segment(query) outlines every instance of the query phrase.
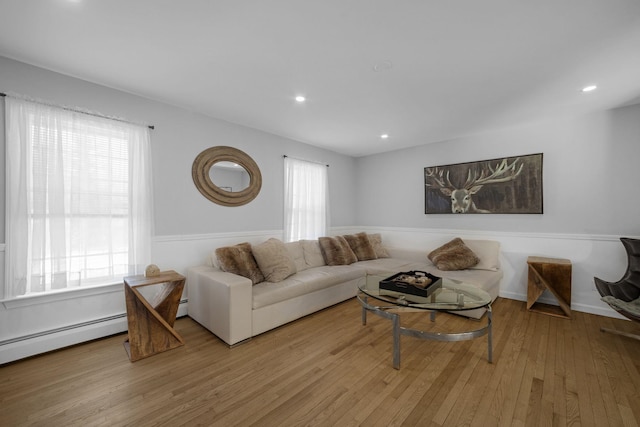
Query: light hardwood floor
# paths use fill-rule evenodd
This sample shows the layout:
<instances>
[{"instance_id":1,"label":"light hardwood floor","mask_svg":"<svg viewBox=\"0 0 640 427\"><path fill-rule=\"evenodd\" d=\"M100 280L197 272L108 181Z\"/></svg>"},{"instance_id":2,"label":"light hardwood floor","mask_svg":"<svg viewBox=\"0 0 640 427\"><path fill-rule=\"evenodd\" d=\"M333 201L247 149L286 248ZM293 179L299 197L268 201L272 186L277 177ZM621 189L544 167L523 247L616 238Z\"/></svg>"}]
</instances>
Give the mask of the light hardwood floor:
<instances>
[{"instance_id":1,"label":"light hardwood floor","mask_svg":"<svg viewBox=\"0 0 640 427\"><path fill-rule=\"evenodd\" d=\"M632 426L640 423L640 341L599 332L600 325L639 333L637 326L629 322L575 312L572 321L525 311L525 303L499 298L494 305L494 364L487 363L486 337L464 342L434 342L402 337L402 369L394 370L391 364L391 323L387 320L371 314L365 327L361 324L359 303L353 299L266 333L232 349L189 318L177 319L176 328L185 339L187 345L131 364L122 345L126 335L114 336L0 367L0 426L41 425L46 426L145 425L375 426L405 425L418 426L509 426L532 425ZM425 314L406 314L402 324L429 330L477 327L477 322L446 314L438 316L434 325Z\"/></svg>"}]
</instances>

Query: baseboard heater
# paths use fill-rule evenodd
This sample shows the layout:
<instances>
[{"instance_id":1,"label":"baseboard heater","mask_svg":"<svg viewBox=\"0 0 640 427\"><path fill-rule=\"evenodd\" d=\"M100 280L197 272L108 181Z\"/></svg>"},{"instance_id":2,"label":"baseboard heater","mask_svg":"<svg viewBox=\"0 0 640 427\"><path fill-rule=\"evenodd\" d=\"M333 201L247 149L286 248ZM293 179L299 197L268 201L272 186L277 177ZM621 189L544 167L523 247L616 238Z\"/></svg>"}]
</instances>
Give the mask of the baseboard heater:
<instances>
[{"instance_id":1,"label":"baseboard heater","mask_svg":"<svg viewBox=\"0 0 640 427\"><path fill-rule=\"evenodd\" d=\"M102 318L66 326L35 333L18 337L0 341L0 346L14 344L22 341L26 341L71 330L82 328L119 319L126 318L127 314L125 313L119 314ZM188 302L188 298L180 300L180 305Z\"/></svg>"}]
</instances>

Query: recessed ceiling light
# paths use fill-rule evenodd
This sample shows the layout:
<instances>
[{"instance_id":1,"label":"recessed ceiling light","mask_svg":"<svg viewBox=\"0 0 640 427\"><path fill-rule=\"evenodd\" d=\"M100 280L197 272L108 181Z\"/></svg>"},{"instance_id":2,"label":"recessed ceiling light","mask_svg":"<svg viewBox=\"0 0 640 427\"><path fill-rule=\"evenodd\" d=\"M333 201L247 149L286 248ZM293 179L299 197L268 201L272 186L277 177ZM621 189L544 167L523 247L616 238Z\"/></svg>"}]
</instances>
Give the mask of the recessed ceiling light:
<instances>
[{"instance_id":1,"label":"recessed ceiling light","mask_svg":"<svg viewBox=\"0 0 640 427\"><path fill-rule=\"evenodd\" d=\"M378 72L388 71L388 70L392 69L393 65L393 63L389 60L383 60L373 66L373 71Z\"/></svg>"},{"instance_id":2,"label":"recessed ceiling light","mask_svg":"<svg viewBox=\"0 0 640 427\"><path fill-rule=\"evenodd\" d=\"M307 99L304 96L300 95L299 95L295 97L295 100L300 103L304 102Z\"/></svg>"},{"instance_id":3,"label":"recessed ceiling light","mask_svg":"<svg viewBox=\"0 0 640 427\"><path fill-rule=\"evenodd\" d=\"M389 135L387 134L381 134L380 137L382 139L388 139L389 137Z\"/></svg>"},{"instance_id":4,"label":"recessed ceiling light","mask_svg":"<svg viewBox=\"0 0 640 427\"><path fill-rule=\"evenodd\" d=\"M597 86L595 85L591 85L584 87L582 90L582 92L589 92L593 91L597 89Z\"/></svg>"}]
</instances>

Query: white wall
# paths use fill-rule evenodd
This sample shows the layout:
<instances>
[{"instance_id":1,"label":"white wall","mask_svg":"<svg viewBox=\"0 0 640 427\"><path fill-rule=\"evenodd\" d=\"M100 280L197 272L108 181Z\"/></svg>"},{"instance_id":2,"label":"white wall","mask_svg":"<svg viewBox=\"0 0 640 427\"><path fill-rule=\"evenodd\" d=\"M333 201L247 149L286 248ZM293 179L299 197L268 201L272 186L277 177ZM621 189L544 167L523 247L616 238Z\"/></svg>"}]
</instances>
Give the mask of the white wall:
<instances>
[{"instance_id":1,"label":"white wall","mask_svg":"<svg viewBox=\"0 0 640 427\"><path fill-rule=\"evenodd\" d=\"M238 231L281 229L283 225L283 154L324 162L331 164L330 183L332 214L332 225L346 225L354 222L354 159L349 157L277 136L219 120L172 106L83 81L5 58L0 57L0 91L7 93L12 92L64 105L73 106L156 126L152 133L152 154L154 173L156 235L168 235ZM264 186L257 198L248 205L233 208L216 205L205 198L197 191L191 176L191 166L196 156L207 147L229 145L243 150L253 158L261 169ZM2 200L4 204L4 185L2 185ZM4 208L0 213L3 224Z\"/></svg>"},{"instance_id":2,"label":"white wall","mask_svg":"<svg viewBox=\"0 0 640 427\"><path fill-rule=\"evenodd\" d=\"M357 159L357 186L358 190L357 223L364 225L404 227L582 234L640 235L640 198L636 198L636 186L640 179L640 105L627 107L576 118L569 118L510 129L498 132L416 147ZM544 215L424 215L424 167L529 154L544 153Z\"/></svg>"},{"instance_id":3,"label":"white wall","mask_svg":"<svg viewBox=\"0 0 640 427\"><path fill-rule=\"evenodd\" d=\"M358 190L357 221L363 228L381 231L391 244L434 250L436 243L456 235L501 240L505 263L505 276L500 295L526 301L527 256L532 255L571 259L573 266L572 307L577 310L612 316L616 313L600 300L593 281L594 275L613 282L621 277L626 266L626 255L618 237L640 237L640 200L637 188L640 177L640 104L580 117L566 118L470 137L357 159L357 186ZM529 154L544 153L544 215L502 215L424 214L424 167Z\"/></svg>"},{"instance_id":4,"label":"white wall","mask_svg":"<svg viewBox=\"0 0 640 427\"><path fill-rule=\"evenodd\" d=\"M66 76L6 58L0 56L0 92L15 93L67 106L76 107L155 126L152 132L152 150L154 185L155 223L154 261L164 270L172 268L182 273L188 265L197 264L222 236L230 235L253 240L269 235L281 237L283 224L283 154L330 164L329 178L332 226L353 225L355 216L355 162L353 158L252 129L208 117L179 108ZM26 304L0 303L0 363L92 338L126 330L124 296L121 284L96 294L66 294L59 298L36 299ZM234 146L248 153L260 167L263 181L262 190L255 200L243 207L225 207L214 204L200 194L193 183L191 175L192 162L201 151L216 145ZM4 102L0 101L0 169L0 249L4 250L5 186ZM0 273L4 272L4 257L0 257ZM0 290L4 290L4 273L0 278ZM54 330L60 330L54 334L37 336ZM98 319L116 319L92 324Z\"/></svg>"}]
</instances>

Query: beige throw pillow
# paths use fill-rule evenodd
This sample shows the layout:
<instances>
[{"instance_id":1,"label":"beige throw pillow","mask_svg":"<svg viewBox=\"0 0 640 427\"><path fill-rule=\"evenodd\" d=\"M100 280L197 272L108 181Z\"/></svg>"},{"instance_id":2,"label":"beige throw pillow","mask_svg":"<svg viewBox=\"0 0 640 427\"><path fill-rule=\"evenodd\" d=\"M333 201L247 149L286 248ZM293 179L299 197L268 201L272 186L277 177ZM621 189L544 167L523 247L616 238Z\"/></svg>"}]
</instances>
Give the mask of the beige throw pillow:
<instances>
[{"instance_id":1,"label":"beige throw pillow","mask_svg":"<svg viewBox=\"0 0 640 427\"><path fill-rule=\"evenodd\" d=\"M318 239L323 256L326 264L331 266L338 265L350 265L358 260L356 256L351 249L344 237L340 236L334 237L321 237Z\"/></svg>"},{"instance_id":2,"label":"beige throw pillow","mask_svg":"<svg viewBox=\"0 0 640 427\"><path fill-rule=\"evenodd\" d=\"M428 257L436 266L439 269L444 271L461 270L475 266L479 262L479 258L468 248L460 238L456 238L431 252Z\"/></svg>"},{"instance_id":3,"label":"beige throw pillow","mask_svg":"<svg viewBox=\"0 0 640 427\"><path fill-rule=\"evenodd\" d=\"M382 244L382 239L380 233L376 233L374 234L368 234L368 237L375 252L377 258L386 258L391 257L386 249Z\"/></svg>"},{"instance_id":4,"label":"beige throw pillow","mask_svg":"<svg viewBox=\"0 0 640 427\"><path fill-rule=\"evenodd\" d=\"M264 277L258 266L254 257L249 243L245 242L234 246L217 248L215 252L221 270L239 275L250 279L254 285L264 281Z\"/></svg>"},{"instance_id":5,"label":"beige throw pillow","mask_svg":"<svg viewBox=\"0 0 640 427\"><path fill-rule=\"evenodd\" d=\"M271 282L279 282L296 273L296 266L287 248L283 242L275 238L271 238L260 244L252 246L252 253L266 281Z\"/></svg>"},{"instance_id":6,"label":"beige throw pillow","mask_svg":"<svg viewBox=\"0 0 640 427\"><path fill-rule=\"evenodd\" d=\"M361 261L377 259L377 256L373 247L366 233L362 232L354 235L345 235L343 236L356 256L358 261Z\"/></svg>"}]
</instances>

